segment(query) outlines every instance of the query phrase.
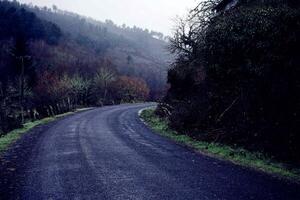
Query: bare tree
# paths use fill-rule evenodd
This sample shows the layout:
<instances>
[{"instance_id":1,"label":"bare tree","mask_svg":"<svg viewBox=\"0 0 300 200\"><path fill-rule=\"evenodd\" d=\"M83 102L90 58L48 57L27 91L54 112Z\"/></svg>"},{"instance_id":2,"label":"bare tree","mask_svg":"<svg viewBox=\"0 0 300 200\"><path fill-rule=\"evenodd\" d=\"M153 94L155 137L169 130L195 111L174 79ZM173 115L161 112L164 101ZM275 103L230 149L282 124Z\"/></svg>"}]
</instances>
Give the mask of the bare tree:
<instances>
[{"instance_id":1,"label":"bare tree","mask_svg":"<svg viewBox=\"0 0 300 200\"><path fill-rule=\"evenodd\" d=\"M169 50L173 53L181 56L179 57L186 57L190 58L194 54L197 49L199 45L203 44L204 39L205 31L208 26L213 18L217 15L214 10L215 6L221 1L219 0L206 0L200 2L195 8L190 11L189 15L185 18L178 18L176 21L177 25L175 28L175 32L173 36L170 40Z\"/></svg>"}]
</instances>

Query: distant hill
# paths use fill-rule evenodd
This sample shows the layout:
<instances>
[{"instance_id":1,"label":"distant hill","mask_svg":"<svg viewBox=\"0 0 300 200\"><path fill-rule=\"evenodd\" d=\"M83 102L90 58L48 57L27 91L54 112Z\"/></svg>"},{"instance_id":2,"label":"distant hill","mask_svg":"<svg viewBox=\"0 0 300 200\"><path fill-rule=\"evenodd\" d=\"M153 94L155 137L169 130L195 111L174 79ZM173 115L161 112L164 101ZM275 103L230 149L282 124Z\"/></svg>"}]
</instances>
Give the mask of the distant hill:
<instances>
[{"instance_id":1,"label":"distant hill","mask_svg":"<svg viewBox=\"0 0 300 200\"><path fill-rule=\"evenodd\" d=\"M99 21L70 12L61 10L53 6L52 9L46 7L42 8L30 5L22 5L28 10L32 11L40 18L54 23L60 27L65 36L76 42L76 44L94 52L96 56L109 58L121 74L136 76L141 77L147 82L152 92L154 93L163 89L166 83L167 70L171 57L166 48L168 44L167 41L168 38L157 32L145 30L136 27L130 28L125 25L121 27L115 25L112 21L108 20L104 22Z\"/></svg>"}]
</instances>

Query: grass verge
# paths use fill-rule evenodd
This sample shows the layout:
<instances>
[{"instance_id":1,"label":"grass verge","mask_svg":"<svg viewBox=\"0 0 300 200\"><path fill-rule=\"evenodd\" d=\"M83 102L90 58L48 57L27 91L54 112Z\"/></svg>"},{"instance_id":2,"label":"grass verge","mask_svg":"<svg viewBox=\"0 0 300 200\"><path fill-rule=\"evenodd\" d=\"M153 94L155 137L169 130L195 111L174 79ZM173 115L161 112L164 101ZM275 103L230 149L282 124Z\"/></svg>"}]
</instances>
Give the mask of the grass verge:
<instances>
[{"instance_id":1,"label":"grass verge","mask_svg":"<svg viewBox=\"0 0 300 200\"><path fill-rule=\"evenodd\" d=\"M169 138L180 144L182 144L192 148L197 151L204 153L207 155L226 160L228 160L236 164L244 166L253 168L281 178L286 178L299 183L300 181L300 169L290 168L286 167L286 165L277 162L265 156L261 153L253 153L241 148L232 148L232 147L216 143L210 143L196 140L190 137L185 135L181 135L175 131L170 129L168 126L167 120L160 118L154 114L154 109L147 109L140 112L140 116L144 122L148 125L155 131L161 135Z\"/></svg>"},{"instance_id":2,"label":"grass verge","mask_svg":"<svg viewBox=\"0 0 300 200\"><path fill-rule=\"evenodd\" d=\"M54 121L59 118L64 117L77 112L87 110L91 108L84 108L82 109L78 109L74 112L70 112L54 116L55 117L50 117L39 120L32 122L25 123L23 126L23 128L17 129L16 129L1 137L0 138L0 153L6 150L7 150L8 147L15 142L24 134L33 128L39 125L46 124L50 122Z\"/></svg>"}]
</instances>

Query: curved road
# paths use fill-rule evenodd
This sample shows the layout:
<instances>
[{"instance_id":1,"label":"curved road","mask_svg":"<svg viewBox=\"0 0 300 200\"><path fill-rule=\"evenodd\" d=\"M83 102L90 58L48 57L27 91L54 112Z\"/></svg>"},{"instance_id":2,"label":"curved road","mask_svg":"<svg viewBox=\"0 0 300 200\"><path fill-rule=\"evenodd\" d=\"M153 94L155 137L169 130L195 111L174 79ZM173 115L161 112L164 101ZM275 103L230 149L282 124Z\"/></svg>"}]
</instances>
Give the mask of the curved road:
<instances>
[{"instance_id":1,"label":"curved road","mask_svg":"<svg viewBox=\"0 0 300 200\"><path fill-rule=\"evenodd\" d=\"M196 153L154 133L141 122L137 113L141 109L155 104L136 104L105 107L79 113L35 129L25 136L2 157L0 169L1 180L0 187L0 199L22 199L27 200L51 199L55 200L80 199L86 200L105 199L119 200L134 199L141 200L145 199L172 200L181 199L185 200L192 199L273 199L300 199L300 186L270 177L264 174Z\"/></svg>"}]
</instances>

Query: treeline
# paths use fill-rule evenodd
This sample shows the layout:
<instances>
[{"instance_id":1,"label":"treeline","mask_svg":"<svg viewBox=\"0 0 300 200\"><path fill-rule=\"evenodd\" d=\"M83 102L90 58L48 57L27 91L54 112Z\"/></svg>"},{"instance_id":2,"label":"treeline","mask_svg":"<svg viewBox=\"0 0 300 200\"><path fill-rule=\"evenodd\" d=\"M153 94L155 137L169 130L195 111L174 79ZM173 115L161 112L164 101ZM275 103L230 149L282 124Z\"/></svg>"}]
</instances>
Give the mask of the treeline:
<instances>
[{"instance_id":1,"label":"treeline","mask_svg":"<svg viewBox=\"0 0 300 200\"><path fill-rule=\"evenodd\" d=\"M181 20L171 43L170 48L178 57L169 72L168 77L170 88L164 100L156 111L159 115L168 117L171 126L176 129L195 138L206 141L226 144L236 147L243 147L250 150L262 152L280 160L287 161L299 164L300 158L300 120L299 116L300 102L300 62L299 58L300 46L300 13L299 4L295 1L237 1L236 5L232 4L219 6L220 1L205 1L199 4L197 8L191 11L189 17L185 20ZM223 4L229 1L221 1Z\"/></svg>"},{"instance_id":2,"label":"treeline","mask_svg":"<svg viewBox=\"0 0 300 200\"><path fill-rule=\"evenodd\" d=\"M16 2L0 1L0 8L0 107L0 135L4 134L17 127L21 127L24 122L58 114L73 110L78 107L93 106L98 106L128 102L144 101L149 99L150 90L146 81L142 78L133 73L123 73L119 70L111 57L100 53L94 48L84 42L79 42L62 30L55 24L39 18L34 13L29 11ZM96 47L103 48L103 44L97 43ZM123 65L132 61L128 58Z\"/></svg>"}]
</instances>

